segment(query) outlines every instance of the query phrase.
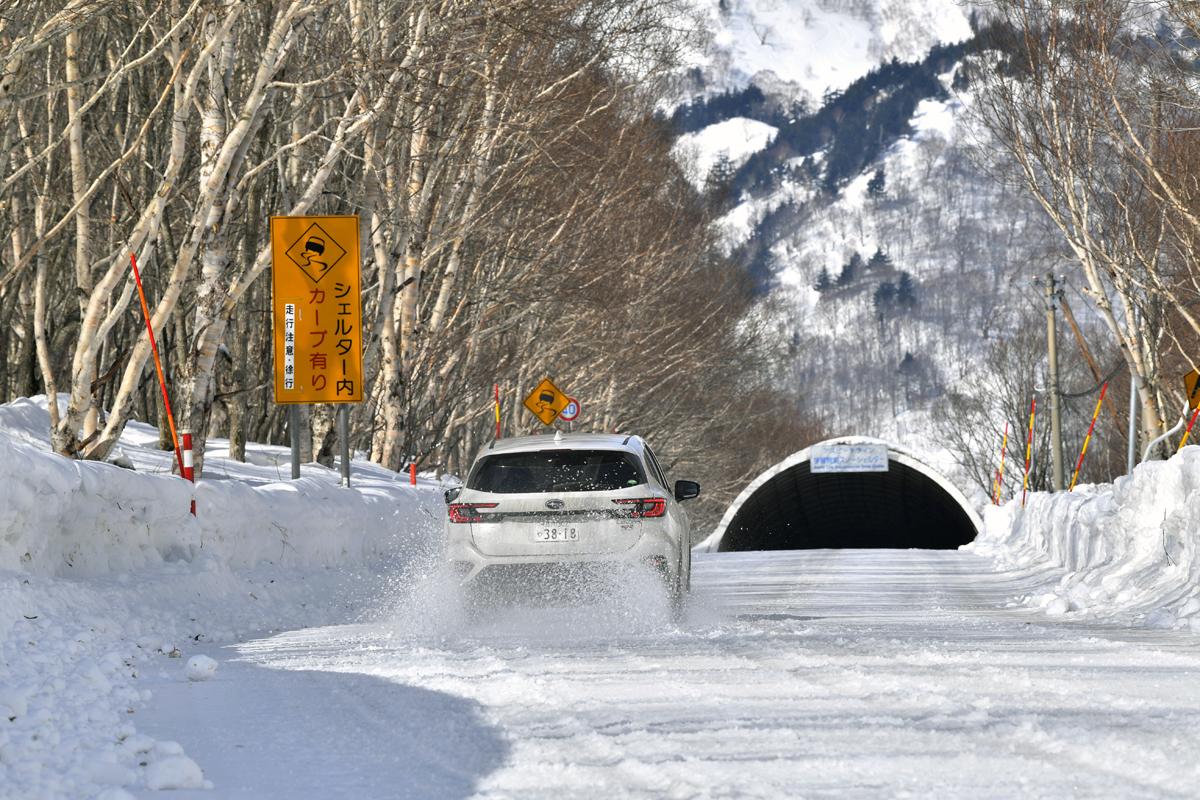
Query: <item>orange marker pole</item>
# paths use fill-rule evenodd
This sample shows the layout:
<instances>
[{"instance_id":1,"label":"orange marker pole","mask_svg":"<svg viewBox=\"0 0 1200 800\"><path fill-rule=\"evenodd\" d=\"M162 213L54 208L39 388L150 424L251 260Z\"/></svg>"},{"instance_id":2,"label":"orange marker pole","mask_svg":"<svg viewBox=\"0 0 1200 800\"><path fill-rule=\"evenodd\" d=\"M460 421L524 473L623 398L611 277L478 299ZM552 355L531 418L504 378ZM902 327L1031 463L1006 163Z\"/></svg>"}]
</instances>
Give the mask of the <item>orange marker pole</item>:
<instances>
[{"instance_id":1,"label":"orange marker pole","mask_svg":"<svg viewBox=\"0 0 1200 800\"><path fill-rule=\"evenodd\" d=\"M1029 417L1023 482L1022 503L1022 507L1025 507L1027 492L1028 482L1031 465L1032 442L1036 411L1036 396L1034 396L1031 405L1031 412Z\"/></svg>"},{"instance_id":2,"label":"orange marker pole","mask_svg":"<svg viewBox=\"0 0 1200 800\"><path fill-rule=\"evenodd\" d=\"M1006 421L1002 442L1001 454L999 471L997 475L996 490L994 498L994 504L1000 505L1000 499L1003 488L1003 479L1007 446L1007 441L1009 429L1009 423Z\"/></svg>"},{"instance_id":3,"label":"orange marker pole","mask_svg":"<svg viewBox=\"0 0 1200 800\"><path fill-rule=\"evenodd\" d=\"M1086 436L1082 447L1068 491L1072 491L1077 481L1079 474L1101 407L1107 388L1107 382L1102 386L1100 395Z\"/></svg>"},{"instance_id":4,"label":"orange marker pole","mask_svg":"<svg viewBox=\"0 0 1200 800\"><path fill-rule=\"evenodd\" d=\"M417 485L417 467L415 462L411 462L409 470L410 474L410 483L413 487Z\"/></svg>"},{"instance_id":5,"label":"orange marker pole","mask_svg":"<svg viewBox=\"0 0 1200 800\"><path fill-rule=\"evenodd\" d=\"M497 439L501 438L501 413L499 387L497 382L494 386L494 406L495 414L496 436Z\"/></svg>"},{"instance_id":6,"label":"orange marker pole","mask_svg":"<svg viewBox=\"0 0 1200 800\"><path fill-rule=\"evenodd\" d=\"M1197 421L1197 418L1200 417L1200 407L1198 407L1192 416L1183 437L1177 450L1177 452L1181 451L1186 444L1190 434Z\"/></svg>"},{"instance_id":7,"label":"orange marker pole","mask_svg":"<svg viewBox=\"0 0 1200 800\"><path fill-rule=\"evenodd\" d=\"M185 476L185 468L181 452L178 434L170 403L158 349L152 327L148 306L135 255L131 251L130 258L132 267L145 320L159 382L181 476Z\"/></svg>"}]
</instances>

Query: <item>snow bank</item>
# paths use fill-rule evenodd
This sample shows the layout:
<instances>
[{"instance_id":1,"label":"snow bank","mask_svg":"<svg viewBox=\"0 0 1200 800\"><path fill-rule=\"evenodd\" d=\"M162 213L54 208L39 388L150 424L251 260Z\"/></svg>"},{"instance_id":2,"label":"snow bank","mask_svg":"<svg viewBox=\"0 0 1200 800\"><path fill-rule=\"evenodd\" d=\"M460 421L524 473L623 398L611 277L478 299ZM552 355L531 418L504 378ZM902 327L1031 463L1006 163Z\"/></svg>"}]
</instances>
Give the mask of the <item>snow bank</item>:
<instances>
[{"instance_id":1,"label":"snow bank","mask_svg":"<svg viewBox=\"0 0 1200 800\"><path fill-rule=\"evenodd\" d=\"M1166 462L1147 462L1113 484L1081 486L1071 493L1033 493L1024 509L1018 499L986 511L984 532L968 549L990 556L1004 567L1023 568L1048 562L1066 570L1058 584L1022 598L1025 603L1043 608L1048 614L1088 619L1102 619L1139 626L1200 630L1200 446L1190 446Z\"/></svg>"},{"instance_id":2,"label":"snow bank","mask_svg":"<svg viewBox=\"0 0 1200 800\"><path fill-rule=\"evenodd\" d=\"M352 488L341 488L337 471L304 464L301 479L292 483L287 448L249 445L247 464L228 459L226 442L211 440L206 461L206 478L194 487L170 473L173 454L156 449L157 430L132 422L121 439L121 459L136 469L65 459L49 452L46 398L30 398L0 406L0 798L130 798L127 789L215 788L175 741L158 741L137 731L138 711L152 699L143 677L181 681L220 678L215 661L194 650L272 630L346 622L370 607L387 577L437 549L444 506L439 483L424 479L414 488L407 479L366 462L352 462ZM194 495L199 516L187 513Z\"/></svg>"},{"instance_id":3,"label":"snow bank","mask_svg":"<svg viewBox=\"0 0 1200 800\"><path fill-rule=\"evenodd\" d=\"M138 467L136 471L104 463L76 461L51 454L45 438L50 425L44 398L32 398L0 406L0 569L59 576L101 575L208 555L233 567L247 567L266 561L305 566L364 564L397 552L422 547L437 530L443 506L440 484L427 480L412 488L407 480L367 462L353 462L351 488L340 487L338 473L315 464L305 465L300 481L285 480L288 454L285 448L250 445L249 465L221 457L224 440L215 440L206 460L206 477L193 487L198 513L194 518L188 512L193 486L169 472L172 454L155 449L156 430L135 423L121 443L122 453Z\"/></svg>"}]
</instances>

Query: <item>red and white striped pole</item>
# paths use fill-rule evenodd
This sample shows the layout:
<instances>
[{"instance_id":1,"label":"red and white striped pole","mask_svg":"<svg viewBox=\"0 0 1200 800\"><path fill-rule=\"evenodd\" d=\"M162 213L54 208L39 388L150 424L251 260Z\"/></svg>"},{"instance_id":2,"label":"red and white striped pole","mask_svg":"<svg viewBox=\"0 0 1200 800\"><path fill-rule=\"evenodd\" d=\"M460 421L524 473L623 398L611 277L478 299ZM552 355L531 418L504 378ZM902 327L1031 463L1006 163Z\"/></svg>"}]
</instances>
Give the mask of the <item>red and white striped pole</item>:
<instances>
[{"instance_id":1,"label":"red and white striped pole","mask_svg":"<svg viewBox=\"0 0 1200 800\"><path fill-rule=\"evenodd\" d=\"M501 438L501 412L499 386L497 382L494 386L494 404L495 416L496 438L497 439Z\"/></svg>"},{"instance_id":2,"label":"red and white striped pole","mask_svg":"<svg viewBox=\"0 0 1200 800\"><path fill-rule=\"evenodd\" d=\"M182 431L182 477L195 484L194 471L194 461L192 435L190 431ZM194 495L190 505L190 512L194 517L196 514L196 509Z\"/></svg>"},{"instance_id":3,"label":"red and white striped pole","mask_svg":"<svg viewBox=\"0 0 1200 800\"><path fill-rule=\"evenodd\" d=\"M1000 459L1000 465L996 475L995 488L993 500L995 505L1000 505L1001 496L1003 491L1003 479L1007 446L1007 441L1010 423L1006 422L1002 439Z\"/></svg>"},{"instance_id":4,"label":"red and white striped pole","mask_svg":"<svg viewBox=\"0 0 1200 800\"><path fill-rule=\"evenodd\" d=\"M1197 421L1197 418L1200 417L1200 407L1198 407L1193 414L1190 421L1177 449L1177 452L1181 451L1187 443L1189 437Z\"/></svg>"},{"instance_id":5,"label":"red and white striped pole","mask_svg":"<svg viewBox=\"0 0 1200 800\"><path fill-rule=\"evenodd\" d=\"M1101 388L1100 396L1097 402L1093 416L1082 446L1081 452L1077 461L1070 485L1068 491L1072 492L1075 485L1078 479L1082 464L1088 448L1101 407L1103 400L1107 390L1107 382L1105 382Z\"/></svg>"},{"instance_id":6,"label":"red and white striped pole","mask_svg":"<svg viewBox=\"0 0 1200 800\"><path fill-rule=\"evenodd\" d=\"M1025 458L1022 497L1022 507L1025 507L1028 487L1028 482L1031 465L1032 444L1034 427L1036 414L1036 394L1031 401L1031 412L1029 417Z\"/></svg>"}]
</instances>

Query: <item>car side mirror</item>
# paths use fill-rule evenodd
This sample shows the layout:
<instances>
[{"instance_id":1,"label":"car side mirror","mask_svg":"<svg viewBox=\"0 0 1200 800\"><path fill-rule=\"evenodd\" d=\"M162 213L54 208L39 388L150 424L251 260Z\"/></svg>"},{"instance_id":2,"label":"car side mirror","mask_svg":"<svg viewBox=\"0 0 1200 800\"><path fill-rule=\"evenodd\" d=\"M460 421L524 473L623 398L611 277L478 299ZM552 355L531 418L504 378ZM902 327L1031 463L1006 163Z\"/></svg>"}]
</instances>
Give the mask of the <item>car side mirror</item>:
<instances>
[{"instance_id":1,"label":"car side mirror","mask_svg":"<svg viewBox=\"0 0 1200 800\"><path fill-rule=\"evenodd\" d=\"M675 500L683 501L699 497L701 489L700 484L694 481L686 480L679 480L675 482L674 489Z\"/></svg>"},{"instance_id":2,"label":"car side mirror","mask_svg":"<svg viewBox=\"0 0 1200 800\"><path fill-rule=\"evenodd\" d=\"M458 496L462 490L461 486L455 488L444 490L444 498L447 505L451 504Z\"/></svg>"}]
</instances>

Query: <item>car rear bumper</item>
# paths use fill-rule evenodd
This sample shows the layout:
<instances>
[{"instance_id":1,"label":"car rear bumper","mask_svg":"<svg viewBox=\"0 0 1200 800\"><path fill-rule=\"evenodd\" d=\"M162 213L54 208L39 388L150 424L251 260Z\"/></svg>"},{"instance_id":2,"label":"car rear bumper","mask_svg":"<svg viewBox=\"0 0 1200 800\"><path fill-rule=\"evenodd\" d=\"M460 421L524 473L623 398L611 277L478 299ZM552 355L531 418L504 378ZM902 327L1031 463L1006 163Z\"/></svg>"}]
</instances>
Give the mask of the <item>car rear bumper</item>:
<instances>
[{"instance_id":1,"label":"car rear bumper","mask_svg":"<svg viewBox=\"0 0 1200 800\"><path fill-rule=\"evenodd\" d=\"M679 553L671 540L664 535L645 533L633 545L617 552L581 553L573 554L531 552L507 555L493 555L482 553L470 539L451 538L447 545L446 558L449 565L465 585L483 580L495 582L517 579L537 582L540 576L595 573L625 566L646 566L666 571L673 579L679 560Z\"/></svg>"}]
</instances>

